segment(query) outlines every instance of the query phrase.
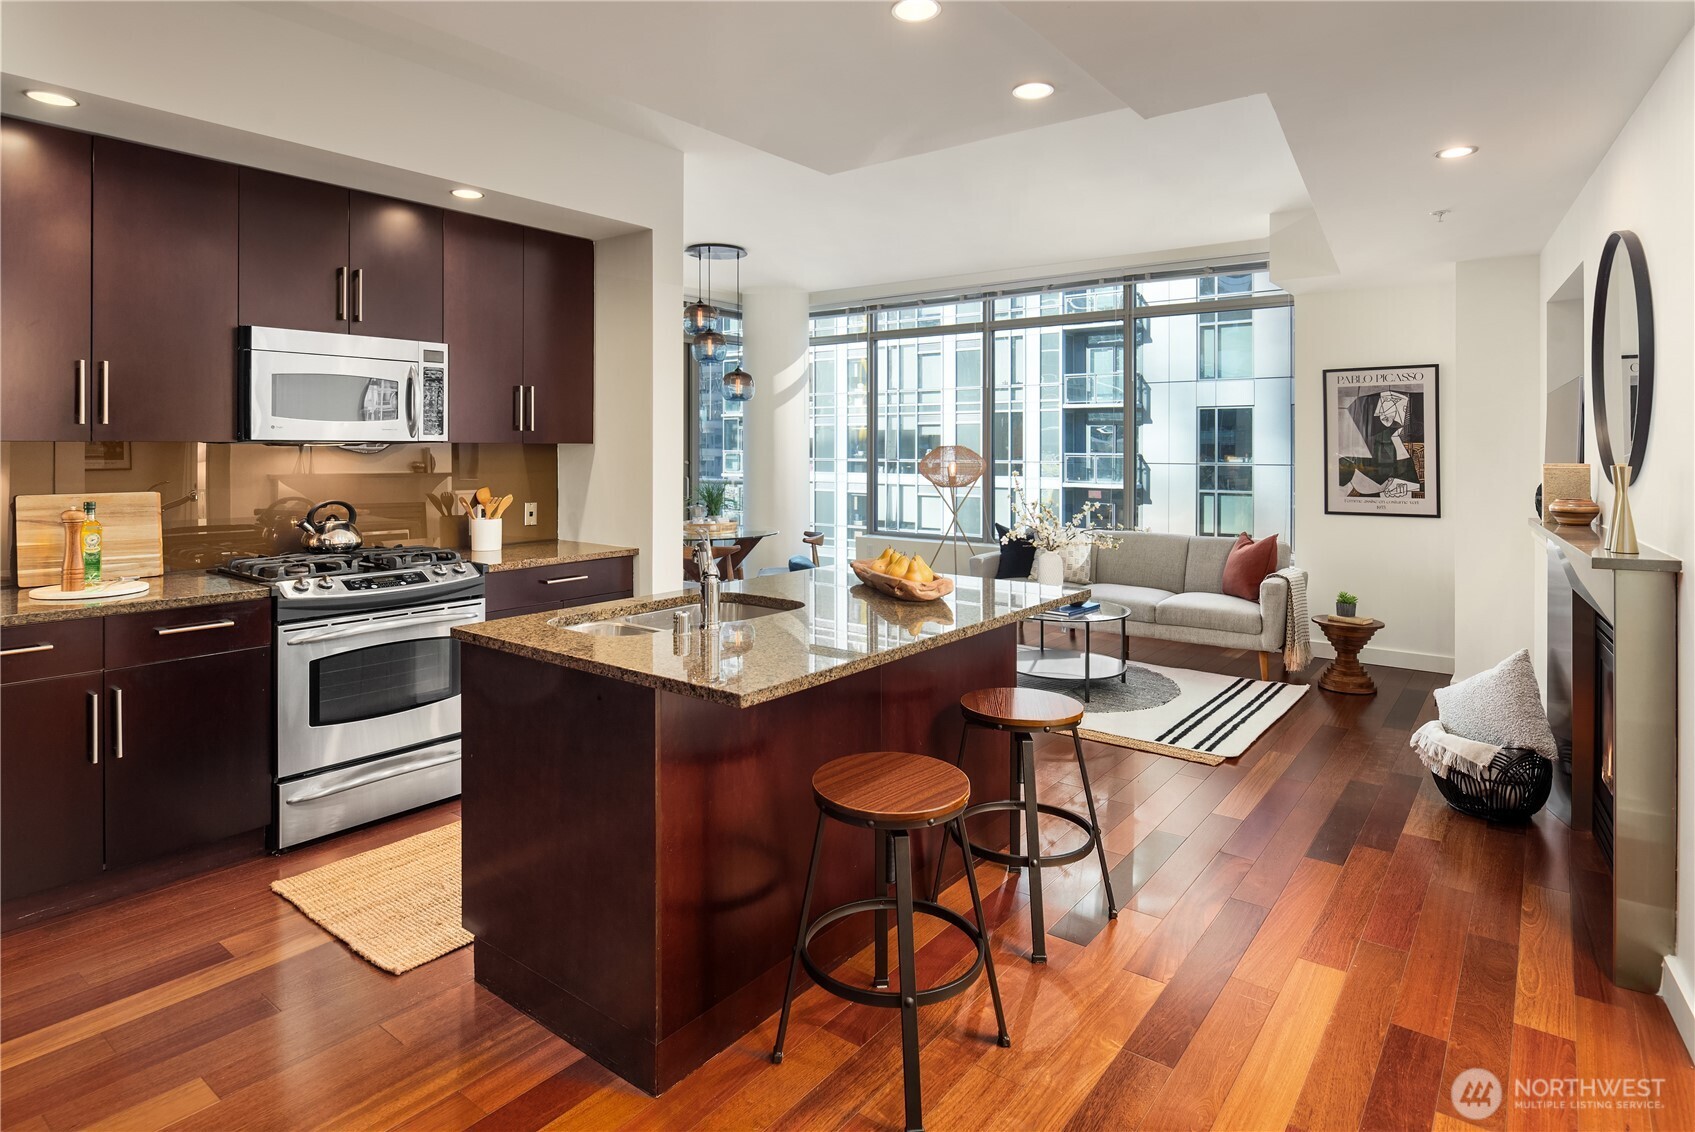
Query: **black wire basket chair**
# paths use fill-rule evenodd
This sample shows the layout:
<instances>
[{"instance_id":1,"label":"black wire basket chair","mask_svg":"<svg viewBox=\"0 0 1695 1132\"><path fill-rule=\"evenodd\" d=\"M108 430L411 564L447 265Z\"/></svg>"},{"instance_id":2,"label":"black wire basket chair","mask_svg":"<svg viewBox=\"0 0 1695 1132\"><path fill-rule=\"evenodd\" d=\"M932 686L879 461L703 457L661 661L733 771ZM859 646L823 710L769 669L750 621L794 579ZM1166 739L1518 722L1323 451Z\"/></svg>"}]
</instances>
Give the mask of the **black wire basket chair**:
<instances>
[{"instance_id":1,"label":"black wire basket chair","mask_svg":"<svg viewBox=\"0 0 1695 1132\"><path fill-rule=\"evenodd\" d=\"M1530 749L1503 747L1490 765L1491 779L1484 780L1450 767L1447 778L1433 772L1433 777L1440 792L1451 807L1470 816L1497 822L1526 822L1544 806L1550 795L1553 779L1553 762Z\"/></svg>"}]
</instances>

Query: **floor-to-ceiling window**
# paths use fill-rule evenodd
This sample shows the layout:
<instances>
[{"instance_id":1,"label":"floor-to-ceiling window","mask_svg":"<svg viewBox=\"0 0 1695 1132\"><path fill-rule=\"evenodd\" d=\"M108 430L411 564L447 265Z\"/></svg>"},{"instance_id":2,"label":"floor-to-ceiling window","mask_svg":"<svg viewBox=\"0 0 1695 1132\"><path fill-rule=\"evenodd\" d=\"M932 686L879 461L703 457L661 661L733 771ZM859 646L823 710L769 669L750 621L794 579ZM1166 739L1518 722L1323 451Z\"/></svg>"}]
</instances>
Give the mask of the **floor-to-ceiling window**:
<instances>
[{"instance_id":1,"label":"floor-to-ceiling window","mask_svg":"<svg viewBox=\"0 0 1695 1132\"><path fill-rule=\"evenodd\" d=\"M685 501L692 499L704 485L719 484L725 487L729 510L737 514L743 510L746 475L744 403L723 397L722 376L743 362L743 325L740 313L721 307L717 328L725 337L725 348L715 361L696 361L687 334L684 340L684 361L688 395L685 410L686 461L685 468Z\"/></svg>"},{"instance_id":2,"label":"floor-to-ceiling window","mask_svg":"<svg viewBox=\"0 0 1695 1132\"><path fill-rule=\"evenodd\" d=\"M918 472L918 460L938 444L962 444L987 457L988 471L960 514L966 533L978 542L993 539L986 523L1009 521L1015 483L1068 519L1093 502L1101 519L1114 525L1186 533L1290 533L1292 522L1292 352L1290 299L1252 267L1037 288L1010 288L997 294L816 312L810 326L813 525L826 532L832 552L866 531L939 535L948 522L943 501Z\"/></svg>"}]
</instances>

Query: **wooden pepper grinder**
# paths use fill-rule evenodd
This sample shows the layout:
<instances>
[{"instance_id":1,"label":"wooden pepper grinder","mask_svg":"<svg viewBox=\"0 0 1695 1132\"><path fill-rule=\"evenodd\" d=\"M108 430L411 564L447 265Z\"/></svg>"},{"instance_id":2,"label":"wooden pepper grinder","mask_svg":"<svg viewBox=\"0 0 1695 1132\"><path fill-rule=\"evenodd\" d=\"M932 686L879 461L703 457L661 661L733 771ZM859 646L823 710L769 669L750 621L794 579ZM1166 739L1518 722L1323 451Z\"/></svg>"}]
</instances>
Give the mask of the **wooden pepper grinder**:
<instances>
[{"instance_id":1,"label":"wooden pepper grinder","mask_svg":"<svg viewBox=\"0 0 1695 1132\"><path fill-rule=\"evenodd\" d=\"M65 592L76 592L84 589L84 567L81 548L82 538L82 528L85 516L81 510L68 509L60 512L65 535L65 546L60 587Z\"/></svg>"}]
</instances>

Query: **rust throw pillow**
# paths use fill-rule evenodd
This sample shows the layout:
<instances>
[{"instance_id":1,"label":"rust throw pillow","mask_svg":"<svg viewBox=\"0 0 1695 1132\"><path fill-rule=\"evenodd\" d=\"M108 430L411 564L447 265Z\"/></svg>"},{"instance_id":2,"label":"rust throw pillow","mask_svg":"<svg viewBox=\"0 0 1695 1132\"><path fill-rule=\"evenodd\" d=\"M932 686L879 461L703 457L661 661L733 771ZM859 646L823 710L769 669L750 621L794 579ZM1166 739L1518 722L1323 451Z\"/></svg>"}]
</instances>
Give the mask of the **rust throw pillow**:
<instances>
[{"instance_id":1,"label":"rust throw pillow","mask_svg":"<svg viewBox=\"0 0 1695 1132\"><path fill-rule=\"evenodd\" d=\"M1273 534L1257 541L1245 533L1240 533L1227 559L1223 573L1222 590L1226 594L1258 603L1260 586L1266 576L1277 569L1277 536Z\"/></svg>"}]
</instances>

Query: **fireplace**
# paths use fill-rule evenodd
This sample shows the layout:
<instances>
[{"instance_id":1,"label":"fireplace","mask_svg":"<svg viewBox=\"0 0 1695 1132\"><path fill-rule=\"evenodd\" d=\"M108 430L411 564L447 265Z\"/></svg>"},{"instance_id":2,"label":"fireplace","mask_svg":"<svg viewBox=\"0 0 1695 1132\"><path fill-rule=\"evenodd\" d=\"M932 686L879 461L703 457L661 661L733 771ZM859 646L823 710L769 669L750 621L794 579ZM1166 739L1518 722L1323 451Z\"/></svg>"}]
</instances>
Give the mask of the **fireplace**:
<instances>
[{"instance_id":1,"label":"fireplace","mask_svg":"<svg viewBox=\"0 0 1695 1132\"><path fill-rule=\"evenodd\" d=\"M1613 862L1613 843L1615 772L1615 683L1616 661L1612 625L1603 618L1595 617L1595 649L1593 690L1594 746L1592 793L1592 832L1597 845L1610 868Z\"/></svg>"},{"instance_id":2,"label":"fireplace","mask_svg":"<svg viewBox=\"0 0 1695 1132\"><path fill-rule=\"evenodd\" d=\"M1606 973L1619 987L1650 992L1658 987L1662 958L1670 953L1675 936L1677 812L1677 583L1681 562L1646 545L1635 555L1607 552L1601 532L1589 527L1563 527L1532 520L1532 527L1548 548L1547 655L1546 664L1549 716L1562 757L1550 809L1575 830L1590 832L1613 877L1609 895L1611 951Z\"/></svg>"}]
</instances>

